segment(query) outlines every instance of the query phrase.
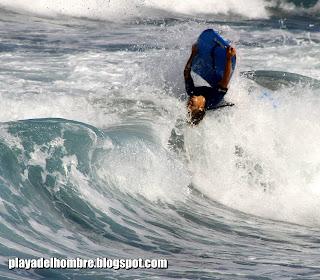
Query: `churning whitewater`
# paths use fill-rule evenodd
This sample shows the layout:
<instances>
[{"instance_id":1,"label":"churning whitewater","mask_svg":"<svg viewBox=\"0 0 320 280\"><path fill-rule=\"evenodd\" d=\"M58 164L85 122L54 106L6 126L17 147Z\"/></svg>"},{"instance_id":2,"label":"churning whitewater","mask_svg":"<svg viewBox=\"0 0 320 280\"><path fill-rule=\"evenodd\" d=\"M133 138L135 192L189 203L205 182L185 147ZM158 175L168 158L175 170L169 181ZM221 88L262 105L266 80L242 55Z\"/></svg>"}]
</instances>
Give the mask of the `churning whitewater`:
<instances>
[{"instance_id":1,"label":"churning whitewater","mask_svg":"<svg viewBox=\"0 0 320 280\"><path fill-rule=\"evenodd\" d=\"M231 0L221 1L112 0L68 1L17 1L0 0L0 122L0 279L279 279L318 279L320 272L320 151L319 147L320 131L320 1ZM184 87L183 69L193 44L201 32L212 27L237 48L237 66L226 99L236 105L209 112L198 127L185 125L187 99ZM165 270L74 270L8 269L8 258L122 258L167 259L170 267ZM197 85L205 83L194 75Z\"/></svg>"}]
</instances>

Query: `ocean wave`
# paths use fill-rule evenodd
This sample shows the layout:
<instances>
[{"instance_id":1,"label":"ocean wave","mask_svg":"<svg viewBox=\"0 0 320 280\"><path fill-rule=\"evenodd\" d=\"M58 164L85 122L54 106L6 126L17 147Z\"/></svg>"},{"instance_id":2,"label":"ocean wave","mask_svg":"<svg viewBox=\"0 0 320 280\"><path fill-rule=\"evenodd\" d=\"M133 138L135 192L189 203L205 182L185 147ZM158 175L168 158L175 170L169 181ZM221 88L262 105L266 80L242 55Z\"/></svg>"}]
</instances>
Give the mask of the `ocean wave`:
<instances>
[{"instance_id":1,"label":"ocean wave","mask_svg":"<svg viewBox=\"0 0 320 280\"><path fill-rule=\"evenodd\" d=\"M64 15L62 16L82 17L94 19L115 21L136 18L150 18L177 15L181 16L194 17L201 15L210 15L212 16L220 14L225 15L239 15L249 19L260 18L269 18L272 14L272 9L288 12L300 13L317 14L320 8L320 2L313 3L313 5L307 5L310 1L299 1L296 3L287 1L250 0L245 1L227 0L226 1L210 0L199 1L193 0L186 3L178 0L171 1L165 0L158 1L154 0L136 0L132 1L124 0L111 1L95 0L79 1L75 0L67 1L58 1L48 0L42 1L18 0L13 2L9 0L0 0L0 5L4 8L20 12L26 12L42 16L54 17Z\"/></svg>"}]
</instances>

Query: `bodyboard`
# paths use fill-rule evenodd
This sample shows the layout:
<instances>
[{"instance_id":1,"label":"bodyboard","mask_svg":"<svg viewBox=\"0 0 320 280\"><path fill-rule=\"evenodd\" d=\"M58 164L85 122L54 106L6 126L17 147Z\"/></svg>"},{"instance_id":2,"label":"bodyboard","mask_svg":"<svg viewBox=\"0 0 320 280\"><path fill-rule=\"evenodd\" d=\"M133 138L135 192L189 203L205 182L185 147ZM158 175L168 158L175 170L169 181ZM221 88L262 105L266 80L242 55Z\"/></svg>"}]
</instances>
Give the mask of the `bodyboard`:
<instances>
[{"instance_id":1,"label":"bodyboard","mask_svg":"<svg viewBox=\"0 0 320 280\"><path fill-rule=\"evenodd\" d=\"M226 64L226 49L230 44L229 42L224 40L219 34L212 29L207 29L201 33L197 41L197 54L194 58L192 64L192 70L206 81L208 82L210 86L215 87L223 77L224 72ZM235 68L236 63L236 59L235 55L232 59L232 75Z\"/></svg>"}]
</instances>

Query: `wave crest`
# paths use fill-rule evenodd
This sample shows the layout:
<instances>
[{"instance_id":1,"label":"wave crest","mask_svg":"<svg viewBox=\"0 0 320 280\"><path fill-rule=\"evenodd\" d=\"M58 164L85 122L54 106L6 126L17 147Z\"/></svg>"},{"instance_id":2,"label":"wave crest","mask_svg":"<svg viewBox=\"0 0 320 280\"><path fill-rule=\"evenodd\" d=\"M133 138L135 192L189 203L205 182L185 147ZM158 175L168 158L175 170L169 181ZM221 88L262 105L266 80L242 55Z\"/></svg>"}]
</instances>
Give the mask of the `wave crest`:
<instances>
[{"instance_id":1,"label":"wave crest","mask_svg":"<svg viewBox=\"0 0 320 280\"><path fill-rule=\"evenodd\" d=\"M115 20L139 17L152 17L166 14L170 15L175 14L193 16L201 14L212 15L222 14L226 15L231 14L238 14L245 17L252 18L264 18L268 17L269 13L266 9L272 4L268 1L264 0L227 0L223 1L213 0L205 0L201 1L193 0L186 2L175 0L171 1L167 0L158 1L154 0L119 0L115 1L91 0L81 1L77 0L63 1L46 0L42 1L20 0L13 1L7 0L0 0L0 5L8 9L21 12L27 12L43 16L57 16L62 15L114 21Z\"/></svg>"}]
</instances>

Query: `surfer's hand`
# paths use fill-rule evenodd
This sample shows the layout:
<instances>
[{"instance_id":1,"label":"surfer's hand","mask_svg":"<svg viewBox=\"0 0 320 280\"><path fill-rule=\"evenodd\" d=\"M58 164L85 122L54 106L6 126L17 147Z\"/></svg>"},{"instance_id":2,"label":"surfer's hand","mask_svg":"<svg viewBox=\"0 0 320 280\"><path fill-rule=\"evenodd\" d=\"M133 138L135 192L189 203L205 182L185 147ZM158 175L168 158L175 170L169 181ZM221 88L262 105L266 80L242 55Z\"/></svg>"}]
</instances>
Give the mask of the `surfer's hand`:
<instances>
[{"instance_id":1,"label":"surfer's hand","mask_svg":"<svg viewBox=\"0 0 320 280\"><path fill-rule=\"evenodd\" d=\"M228 48L227 46L227 51L226 52L228 60L229 59L236 55L236 49L230 46Z\"/></svg>"},{"instance_id":2,"label":"surfer's hand","mask_svg":"<svg viewBox=\"0 0 320 280\"><path fill-rule=\"evenodd\" d=\"M194 56L197 52L198 50L197 44L193 44L192 47L192 53Z\"/></svg>"}]
</instances>

